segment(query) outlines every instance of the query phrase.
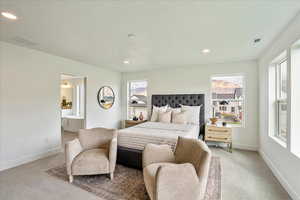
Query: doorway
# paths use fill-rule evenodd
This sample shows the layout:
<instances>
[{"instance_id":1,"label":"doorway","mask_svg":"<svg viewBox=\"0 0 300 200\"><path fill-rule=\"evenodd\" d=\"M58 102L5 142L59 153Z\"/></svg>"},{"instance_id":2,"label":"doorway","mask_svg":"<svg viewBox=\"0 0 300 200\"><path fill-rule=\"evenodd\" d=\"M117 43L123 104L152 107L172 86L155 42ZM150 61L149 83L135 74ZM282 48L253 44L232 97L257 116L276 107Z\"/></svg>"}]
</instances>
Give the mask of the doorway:
<instances>
[{"instance_id":1,"label":"doorway","mask_svg":"<svg viewBox=\"0 0 300 200\"><path fill-rule=\"evenodd\" d=\"M72 140L77 137L78 137L78 133L80 129L86 128L86 79L85 77L69 75L65 74L61 74L60 81L60 101L61 121L61 125L62 143L63 145L68 141Z\"/></svg>"}]
</instances>

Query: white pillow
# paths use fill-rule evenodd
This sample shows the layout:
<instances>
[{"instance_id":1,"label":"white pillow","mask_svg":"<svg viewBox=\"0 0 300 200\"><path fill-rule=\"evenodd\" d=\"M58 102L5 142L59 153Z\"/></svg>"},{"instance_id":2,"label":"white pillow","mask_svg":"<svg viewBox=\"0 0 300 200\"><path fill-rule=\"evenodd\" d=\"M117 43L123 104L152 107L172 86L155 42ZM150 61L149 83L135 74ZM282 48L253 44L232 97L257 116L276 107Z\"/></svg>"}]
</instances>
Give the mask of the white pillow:
<instances>
[{"instance_id":1,"label":"white pillow","mask_svg":"<svg viewBox=\"0 0 300 200\"><path fill-rule=\"evenodd\" d=\"M177 113L181 112L181 107L177 108L168 107L168 111L173 111L171 112Z\"/></svg>"},{"instance_id":2,"label":"white pillow","mask_svg":"<svg viewBox=\"0 0 300 200\"><path fill-rule=\"evenodd\" d=\"M198 106L191 106L181 105L182 111L186 111L187 112L186 116L187 114L187 124L192 124L199 125L199 120L200 112L202 105Z\"/></svg>"},{"instance_id":3,"label":"white pillow","mask_svg":"<svg viewBox=\"0 0 300 200\"><path fill-rule=\"evenodd\" d=\"M177 108L168 107L167 111L171 111L172 112L171 115L171 120L172 122L173 114L178 113L182 112L181 111L181 107Z\"/></svg>"},{"instance_id":4,"label":"white pillow","mask_svg":"<svg viewBox=\"0 0 300 200\"><path fill-rule=\"evenodd\" d=\"M171 115L172 111L168 111L164 112L159 112L158 115L158 121L164 123L171 123Z\"/></svg>"},{"instance_id":5,"label":"white pillow","mask_svg":"<svg viewBox=\"0 0 300 200\"><path fill-rule=\"evenodd\" d=\"M168 105L160 107L153 106L152 111L152 113L150 121L153 122L157 122L158 120L158 113L161 112L166 112L168 108Z\"/></svg>"},{"instance_id":6,"label":"white pillow","mask_svg":"<svg viewBox=\"0 0 300 200\"><path fill-rule=\"evenodd\" d=\"M172 114L172 123L179 124L186 124L187 122L187 111L182 111L184 112L176 112L178 113L174 112Z\"/></svg>"}]
</instances>

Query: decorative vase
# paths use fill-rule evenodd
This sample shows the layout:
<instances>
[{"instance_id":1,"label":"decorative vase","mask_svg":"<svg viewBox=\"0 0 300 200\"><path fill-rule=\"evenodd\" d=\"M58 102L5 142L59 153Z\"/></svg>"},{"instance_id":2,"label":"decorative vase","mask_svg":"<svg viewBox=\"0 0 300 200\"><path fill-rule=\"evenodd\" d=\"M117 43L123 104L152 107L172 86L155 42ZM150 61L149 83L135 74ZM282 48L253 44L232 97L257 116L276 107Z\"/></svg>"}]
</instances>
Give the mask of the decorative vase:
<instances>
[{"instance_id":1,"label":"decorative vase","mask_svg":"<svg viewBox=\"0 0 300 200\"><path fill-rule=\"evenodd\" d=\"M218 120L218 118L212 117L214 118L210 118L211 123L212 125L216 125L216 123Z\"/></svg>"},{"instance_id":2,"label":"decorative vase","mask_svg":"<svg viewBox=\"0 0 300 200\"><path fill-rule=\"evenodd\" d=\"M143 121L144 117L142 113L143 112L140 112L139 119L141 121Z\"/></svg>"}]
</instances>

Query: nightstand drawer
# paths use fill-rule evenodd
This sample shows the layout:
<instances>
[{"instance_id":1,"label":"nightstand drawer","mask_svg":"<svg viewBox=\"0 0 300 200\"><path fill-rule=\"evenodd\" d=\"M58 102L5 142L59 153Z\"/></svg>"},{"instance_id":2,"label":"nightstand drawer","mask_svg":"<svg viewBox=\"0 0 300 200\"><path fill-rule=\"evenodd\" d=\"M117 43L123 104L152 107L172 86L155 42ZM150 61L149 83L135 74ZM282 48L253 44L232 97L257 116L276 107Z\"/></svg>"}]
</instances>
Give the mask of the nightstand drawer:
<instances>
[{"instance_id":1,"label":"nightstand drawer","mask_svg":"<svg viewBox=\"0 0 300 200\"><path fill-rule=\"evenodd\" d=\"M212 141L221 142L230 143L232 141L231 138L223 137L218 137L210 136L206 136L205 139L207 141Z\"/></svg>"},{"instance_id":2,"label":"nightstand drawer","mask_svg":"<svg viewBox=\"0 0 300 200\"><path fill-rule=\"evenodd\" d=\"M231 134L231 130L230 128L222 127L207 127L207 132L210 132L216 134L225 134L223 133L227 134Z\"/></svg>"},{"instance_id":3,"label":"nightstand drawer","mask_svg":"<svg viewBox=\"0 0 300 200\"><path fill-rule=\"evenodd\" d=\"M218 126L210 125L206 125L205 132L205 141L218 142L227 143L229 147L229 151L231 152L232 146L232 129L229 127Z\"/></svg>"},{"instance_id":4,"label":"nightstand drawer","mask_svg":"<svg viewBox=\"0 0 300 200\"><path fill-rule=\"evenodd\" d=\"M216 132L208 132L207 131L206 136L218 138L227 138L231 137L231 136L230 132L222 132L224 133Z\"/></svg>"},{"instance_id":5,"label":"nightstand drawer","mask_svg":"<svg viewBox=\"0 0 300 200\"><path fill-rule=\"evenodd\" d=\"M218 137L216 136L221 137L230 137L231 136L231 132L229 131L223 131L225 132L217 131L208 131L204 134L214 136Z\"/></svg>"}]
</instances>

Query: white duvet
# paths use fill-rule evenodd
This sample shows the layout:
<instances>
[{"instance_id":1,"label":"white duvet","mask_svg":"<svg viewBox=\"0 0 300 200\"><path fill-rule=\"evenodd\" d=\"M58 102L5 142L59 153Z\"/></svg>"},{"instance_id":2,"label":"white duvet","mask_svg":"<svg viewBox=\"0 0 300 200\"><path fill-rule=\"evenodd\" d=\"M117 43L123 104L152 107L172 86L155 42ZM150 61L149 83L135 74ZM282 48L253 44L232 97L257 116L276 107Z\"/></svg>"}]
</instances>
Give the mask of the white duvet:
<instances>
[{"instance_id":1,"label":"white duvet","mask_svg":"<svg viewBox=\"0 0 300 200\"><path fill-rule=\"evenodd\" d=\"M124 147L134 149L143 150L147 143L160 144L166 144L170 145L173 149L175 148L178 136L193 138L198 138L199 132L199 126L197 125L172 124L167 123L153 122L146 122L133 127L122 129L118 131L118 145Z\"/></svg>"}]
</instances>

